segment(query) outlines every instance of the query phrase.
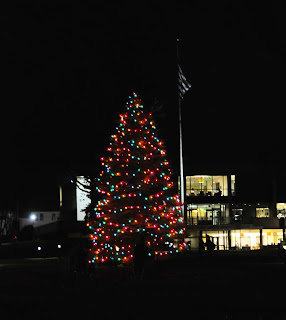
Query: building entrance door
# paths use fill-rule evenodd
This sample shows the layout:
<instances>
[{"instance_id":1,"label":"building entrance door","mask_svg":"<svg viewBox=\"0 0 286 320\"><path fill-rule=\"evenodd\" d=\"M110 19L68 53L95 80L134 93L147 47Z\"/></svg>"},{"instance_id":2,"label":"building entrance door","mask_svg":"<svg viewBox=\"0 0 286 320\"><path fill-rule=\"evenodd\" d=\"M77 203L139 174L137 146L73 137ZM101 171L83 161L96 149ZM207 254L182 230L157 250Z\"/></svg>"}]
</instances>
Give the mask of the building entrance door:
<instances>
[{"instance_id":1,"label":"building entrance door","mask_svg":"<svg viewBox=\"0 0 286 320\"><path fill-rule=\"evenodd\" d=\"M213 209L208 209L206 210L207 214L207 220L210 224L215 225L219 225L220 223L220 211L219 209L215 209L211 208Z\"/></svg>"},{"instance_id":2,"label":"building entrance door","mask_svg":"<svg viewBox=\"0 0 286 320\"><path fill-rule=\"evenodd\" d=\"M207 209L206 212L206 216L208 223L209 224L213 224L213 209Z\"/></svg>"},{"instance_id":3,"label":"building entrance door","mask_svg":"<svg viewBox=\"0 0 286 320\"><path fill-rule=\"evenodd\" d=\"M221 221L221 211L218 209L214 209L213 212L213 224L215 225L219 225Z\"/></svg>"}]
</instances>

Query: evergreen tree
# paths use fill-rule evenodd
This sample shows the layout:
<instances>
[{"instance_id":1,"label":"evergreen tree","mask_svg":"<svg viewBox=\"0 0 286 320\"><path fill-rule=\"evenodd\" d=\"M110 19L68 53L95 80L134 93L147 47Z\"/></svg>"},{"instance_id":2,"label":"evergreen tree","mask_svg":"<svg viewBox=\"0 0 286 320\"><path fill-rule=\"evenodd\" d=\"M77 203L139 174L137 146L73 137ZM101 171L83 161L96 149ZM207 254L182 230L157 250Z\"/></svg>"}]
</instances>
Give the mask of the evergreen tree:
<instances>
[{"instance_id":1,"label":"evergreen tree","mask_svg":"<svg viewBox=\"0 0 286 320\"><path fill-rule=\"evenodd\" d=\"M178 252L180 246L174 247L174 240L183 237L184 229L179 196L174 193L175 186L171 178L171 170L162 141L157 137L155 124L152 119L152 114L144 113L141 99L134 93L126 104L126 109L120 116L120 121L116 133L112 135L110 145L107 150L110 155L101 159L103 169L96 185L96 189L102 197L90 214L90 220L88 224L93 242L91 262L99 261L105 262L110 260L124 262L132 261L136 237L144 233L146 244L153 253L159 255Z\"/></svg>"}]
</instances>

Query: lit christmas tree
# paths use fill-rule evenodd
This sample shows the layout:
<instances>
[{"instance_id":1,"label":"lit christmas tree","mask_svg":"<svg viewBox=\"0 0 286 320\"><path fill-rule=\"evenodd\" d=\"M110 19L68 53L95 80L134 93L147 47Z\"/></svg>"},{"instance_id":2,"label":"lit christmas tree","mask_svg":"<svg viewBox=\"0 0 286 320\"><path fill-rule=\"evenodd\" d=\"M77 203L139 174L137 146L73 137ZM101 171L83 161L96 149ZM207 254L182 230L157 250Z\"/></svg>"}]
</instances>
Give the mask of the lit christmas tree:
<instances>
[{"instance_id":1,"label":"lit christmas tree","mask_svg":"<svg viewBox=\"0 0 286 320\"><path fill-rule=\"evenodd\" d=\"M93 246L91 250L92 256L89 262L104 262L111 261L128 262L132 261L136 237L144 232L147 247L156 255L164 255L177 252L183 247L183 243L174 246L175 239L182 239L185 230L181 213L181 207L179 196L175 194L175 187L171 179L171 170L162 141L157 137L156 130L151 113L147 114L143 112L143 106L140 100L134 92L126 106L126 111L120 115L120 120L116 134L112 134L110 145L107 150L110 155L105 158L101 158L103 169L98 180L96 188L102 197L93 210L88 224L93 242Z\"/></svg>"}]
</instances>

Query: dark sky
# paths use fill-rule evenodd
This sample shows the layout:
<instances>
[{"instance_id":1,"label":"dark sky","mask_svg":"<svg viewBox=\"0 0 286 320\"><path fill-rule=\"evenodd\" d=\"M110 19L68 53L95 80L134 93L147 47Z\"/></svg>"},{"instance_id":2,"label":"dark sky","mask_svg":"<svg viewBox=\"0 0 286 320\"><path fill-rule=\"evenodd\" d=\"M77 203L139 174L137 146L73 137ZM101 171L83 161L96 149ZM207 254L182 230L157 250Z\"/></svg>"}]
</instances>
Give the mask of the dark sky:
<instances>
[{"instance_id":1,"label":"dark sky","mask_svg":"<svg viewBox=\"0 0 286 320\"><path fill-rule=\"evenodd\" d=\"M286 67L285 2L262 3L258 1L228 1L216 3L212 1L141 1L133 2L113 1L86 1L76 5L25 4L1 11L1 128L3 175L14 187L26 189L27 179L30 186L41 185L41 180L46 189L50 188L54 174L69 168L77 168L85 172L95 168L107 145L109 135L114 131L116 119L131 91L136 90L141 96L147 110L155 98L163 105L164 117L157 117L156 121L160 136L166 143L170 157L177 167L178 151L178 125L176 81L176 38L180 36L180 52L182 68L192 87L183 100L183 120L185 160L189 163L267 163L281 158L284 150L285 123L285 75Z\"/></svg>"}]
</instances>

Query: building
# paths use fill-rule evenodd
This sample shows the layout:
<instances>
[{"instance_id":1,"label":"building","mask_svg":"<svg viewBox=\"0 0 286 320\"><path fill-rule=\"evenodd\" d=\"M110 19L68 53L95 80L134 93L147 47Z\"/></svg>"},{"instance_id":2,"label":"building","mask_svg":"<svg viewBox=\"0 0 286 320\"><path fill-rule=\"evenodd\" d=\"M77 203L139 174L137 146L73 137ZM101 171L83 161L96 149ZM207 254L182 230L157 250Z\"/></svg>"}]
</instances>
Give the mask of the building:
<instances>
[{"instance_id":1,"label":"building","mask_svg":"<svg viewBox=\"0 0 286 320\"><path fill-rule=\"evenodd\" d=\"M284 177L277 177L272 170L266 171L261 167L236 170L230 169L209 170L205 168L197 169L196 172L189 170L190 174L185 176L185 220L187 227L187 239L189 242L191 250L199 248L200 239L204 241L208 234L216 246L216 250L227 250L232 249L251 250L260 249L269 246L278 245L284 238L284 221L286 210L286 196L279 186L283 185Z\"/></svg>"},{"instance_id":2,"label":"building","mask_svg":"<svg viewBox=\"0 0 286 320\"><path fill-rule=\"evenodd\" d=\"M36 212L31 212L27 218L19 218L19 225L21 231L25 226L27 226L31 225L35 228L41 227L58 221L60 220L60 212L58 211L34 211Z\"/></svg>"},{"instance_id":3,"label":"building","mask_svg":"<svg viewBox=\"0 0 286 320\"><path fill-rule=\"evenodd\" d=\"M90 205L89 190L89 181L83 176L77 176L73 178L62 178L59 188L59 193L61 220L68 222L84 222L86 214L85 209Z\"/></svg>"}]
</instances>

